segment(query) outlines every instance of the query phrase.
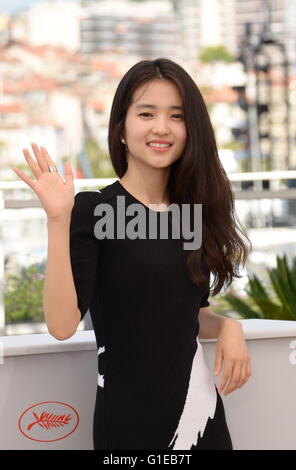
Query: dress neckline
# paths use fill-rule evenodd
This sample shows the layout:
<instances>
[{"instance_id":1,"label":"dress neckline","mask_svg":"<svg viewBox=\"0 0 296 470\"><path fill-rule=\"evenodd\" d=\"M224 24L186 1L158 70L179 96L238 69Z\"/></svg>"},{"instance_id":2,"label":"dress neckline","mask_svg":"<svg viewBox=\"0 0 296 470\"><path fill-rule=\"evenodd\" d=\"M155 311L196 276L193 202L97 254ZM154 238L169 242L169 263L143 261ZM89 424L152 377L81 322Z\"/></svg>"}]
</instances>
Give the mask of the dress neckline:
<instances>
[{"instance_id":1,"label":"dress neckline","mask_svg":"<svg viewBox=\"0 0 296 470\"><path fill-rule=\"evenodd\" d=\"M142 205L148 210L152 212L159 213L166 213L170 211L168 210L154 210L152 209L148 206L138 199L127 190L118 179L115 183L121 191L131 197L133 200ZM165 206L168 207L170 206Z\"/></svg>"}]
</instances>

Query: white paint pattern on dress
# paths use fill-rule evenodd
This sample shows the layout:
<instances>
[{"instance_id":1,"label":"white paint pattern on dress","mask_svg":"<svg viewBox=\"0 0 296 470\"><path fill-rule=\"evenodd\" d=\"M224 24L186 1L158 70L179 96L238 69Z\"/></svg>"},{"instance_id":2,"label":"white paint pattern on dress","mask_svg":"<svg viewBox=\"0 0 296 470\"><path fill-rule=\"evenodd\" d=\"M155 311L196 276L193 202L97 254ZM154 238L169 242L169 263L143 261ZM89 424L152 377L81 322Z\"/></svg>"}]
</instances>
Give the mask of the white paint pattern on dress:
<instances>
[{"instance_id":1,"label":"white paint pattern on dress","mask_svg":"<svg viewBox=\"0 0 296 470\"><path fill-rule=\"evenodd\" d=\"M98 371L98 386L99 386L103 388L104 386L104 375L101 375ZM105 352L105 346L103 346L98 348L98 360L100 360L99 357L100 354L104 352Z\"/></svg>"},{"instance_id":2,"label":"white paint pattern on dress","mask_svg":"<svg viewBox=\"0 0 296 470\"><path fill-rule=\"evenodd\" d=\"M197 349L193 359L191 372L187 395L182 413L176 430L174 436L169 445L177 438L172 449L180 450L191 449L192 445L196 446L198 439L202 437L209 418L213 419L215 413L217 402L217 395L215 385L205 359L202 346L197 337Z\"/></svg>"}]
</instances>

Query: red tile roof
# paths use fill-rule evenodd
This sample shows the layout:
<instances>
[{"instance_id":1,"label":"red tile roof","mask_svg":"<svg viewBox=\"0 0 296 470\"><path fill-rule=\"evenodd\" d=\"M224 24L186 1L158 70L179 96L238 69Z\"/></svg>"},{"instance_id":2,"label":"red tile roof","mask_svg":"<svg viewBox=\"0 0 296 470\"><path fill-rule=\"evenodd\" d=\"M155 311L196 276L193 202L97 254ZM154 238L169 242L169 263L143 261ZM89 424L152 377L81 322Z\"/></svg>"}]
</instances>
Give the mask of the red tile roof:
<instances>
[{"instance_id":1,"label":"red tile roof","mask_svg":"<svg viewBox=\"0 0 296 470\"><path fill-rule=\"evenodd\" d=\"M202 92L203 97L206 103L210 104L214 103L223 102L233 104L231 103L236 103L238 99L238 95L236 91L234 91L231 87L227 86L222 86L224 87L220 88L213 89L209 91Z\"/></svg>"},{"instance_id":2,"label":"red tile roof","mask_svg":"<svg viewBox=\"0 0 296 470\"><path fill-rule=\"evenodd\" d=\"M58 85L51 79L37 75L28 76L23 78L19 80L3 80L3 89L4 93L18 93L30 91L39 90L49 91L57 89Z\"/></svg>"},{"instance_id":3,"label":"red tile roof","mask_svg":"<svg viewBox=\"0 0 296 470\"><path fill-rule=\"evenodd\" d=\"M100 60L96 58L90 61L91 70L95 71L101 71L105 72L110 76L114 78L120 78L122 75L120 71L118 69L116 62Z\"/></svg>"},{"instance_id":4,"label":"red tile roof","mask_svg":"<svg viewBox=\"0 0 296 470\"><path fill-rule=\"evenodd\" d=\"M18 103L11 103L9 104L0 104L0 114L19 113L21 113L23 110L23 105L22 105Z\"/></svg>"},{"instance_id":5,"label":"red tile roof","mask_svg":"<svg viewBox=\"0 0 296 470\"><path fill-rule=\"evenodd\" d=\"M103 112L105 108L105 105L101 100L93 98L90 98L87 102L87 106L99 112Z\"/></svg>"}]
</instances>

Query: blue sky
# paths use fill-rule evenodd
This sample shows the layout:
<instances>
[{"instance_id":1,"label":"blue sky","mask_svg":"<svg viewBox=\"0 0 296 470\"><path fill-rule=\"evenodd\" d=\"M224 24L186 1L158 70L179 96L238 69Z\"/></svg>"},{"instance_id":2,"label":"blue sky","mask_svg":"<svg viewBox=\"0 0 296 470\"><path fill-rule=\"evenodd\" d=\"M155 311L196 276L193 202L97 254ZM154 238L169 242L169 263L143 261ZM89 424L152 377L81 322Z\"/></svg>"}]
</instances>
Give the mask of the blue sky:
<instances>
[{"instance_id":1,"label":"blue sky","mask_svg":"<svg viewBox=\"0 0 296 470\"><path fill-rule=\"evenodd\" d=\"M22 10L34 4L39 3L41 3L45 0L0 0L0 13L6 12L7 13L13 13L17 11ZM73 1L73 0L62 0L65 1ZM78 1L79 0L75 0L74 1Z\"/></svg>"}]
</instances>

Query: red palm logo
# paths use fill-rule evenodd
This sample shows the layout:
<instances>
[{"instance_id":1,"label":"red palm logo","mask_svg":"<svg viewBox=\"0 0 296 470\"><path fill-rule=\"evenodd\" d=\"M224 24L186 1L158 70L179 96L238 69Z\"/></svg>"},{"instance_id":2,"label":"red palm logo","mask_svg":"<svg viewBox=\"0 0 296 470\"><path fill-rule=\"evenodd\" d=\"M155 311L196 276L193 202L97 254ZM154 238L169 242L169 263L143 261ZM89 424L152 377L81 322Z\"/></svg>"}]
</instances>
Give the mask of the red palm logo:
<instances>
[{"instance_id":1,"label":"red palm logo","mask_svg":"<svg viewBox=\"0 0 296 470\"><path fill-rule=\"evenodd\" d=\"M50 442L59 440L65 438L74 432L79 423L79 413L71 406L62 402L42 402L31 406L24 411L21 415L18 423L20 432L29 439L40 442Z\"/></svg>"},{"instance_id":2,"label":"red palm logo","mask_svg":"<svg viewBox=\"0 0 296 470\"><path fill-rule=\"evenodd\" d=\"M37 420L27 426L28 431L36 424L37 424L43 428L49 429L50 428L54 427L58 427L66 425L71 419L71 415L69 414L66 416L65 414L61 415L58 415L47 413L44 410L39 417L34 411L33 414Z\"/></svg>"}]
</instances>

